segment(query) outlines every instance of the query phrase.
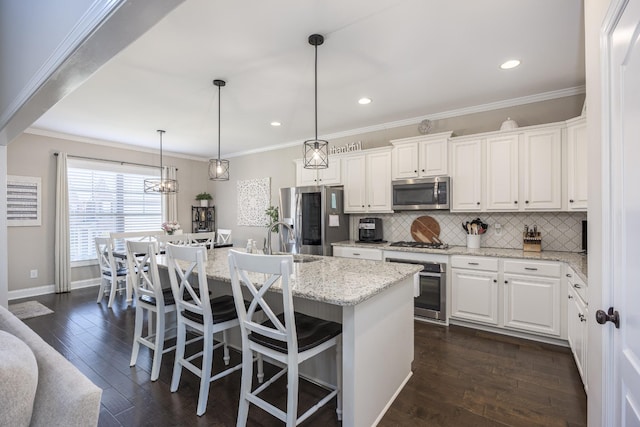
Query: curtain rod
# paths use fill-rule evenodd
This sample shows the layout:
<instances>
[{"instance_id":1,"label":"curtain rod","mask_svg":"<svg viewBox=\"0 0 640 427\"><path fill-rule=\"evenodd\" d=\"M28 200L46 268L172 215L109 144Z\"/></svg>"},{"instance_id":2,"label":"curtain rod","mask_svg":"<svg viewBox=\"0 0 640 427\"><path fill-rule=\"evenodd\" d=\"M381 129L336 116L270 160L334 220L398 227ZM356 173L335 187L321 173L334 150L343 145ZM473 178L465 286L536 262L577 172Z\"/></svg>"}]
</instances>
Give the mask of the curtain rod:
<instances>
[{"instance_id":1,"label":"curtain rod","mask_svg":"<svg viewBox=\"0 0 640 427\"><path fill-rule=\"evenodd\" d=\"M125 164L140 166L146 167L159 168L159 166L130 162L105 159L96 158L92 157L81 156L71 155L68 154L67 157L75 158L78 159L93 160L97 161L117 163L122 165ZM56 158L59 154L59 152L55 152L53 153ZM176 168L177 172L178 168Z\"/></svg>"}]
</instances>

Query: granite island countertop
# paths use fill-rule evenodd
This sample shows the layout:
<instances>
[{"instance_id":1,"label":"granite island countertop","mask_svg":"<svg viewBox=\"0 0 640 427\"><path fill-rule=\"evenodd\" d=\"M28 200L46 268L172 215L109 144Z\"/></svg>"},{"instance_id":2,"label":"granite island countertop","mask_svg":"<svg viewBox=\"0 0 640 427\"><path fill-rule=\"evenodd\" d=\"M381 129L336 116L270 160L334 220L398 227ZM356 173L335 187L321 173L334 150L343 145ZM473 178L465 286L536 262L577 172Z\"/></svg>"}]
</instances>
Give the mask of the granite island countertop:
<instances>
[{"instance_id":1,"label":"granite island countertop","mask_svg":"<svg viewBox=\"0 0 640 427\"><path fill-rule=\"evenodd\" d=\"M306 262L294 262L294 270L290 280L293 296L295 297L342 306L354 306L382 292L400 281L421 271L422 267L417 265L332 257L309 255L294 255ZM228 253L232 249L244 252L243 248L217 248L208 250L207 255L206 273L208 278L230 283L230 274L228 262ZM158 256L158 264L166 266L165 256ZM260 283L265 279L259 273L256 277L256 282ZM274 284L271 289L275 291L279 290L278 284Z\"/></svg>"},{"instance_id":2,"label":"granite island countertop","mask_svg":"<svg viewBox=\"0 0 640 427\"><path fill-rule=\"evenodd\" d=\"M587 255L583 253L555 251L526 252L521 249L487 248L469 249L465 246L452 246L446 249L432 249L390 246L390 242L382 243L357 243L353 240L350 240L333 243L333 246L362 247L403 252L425 253L429 253L449 255L465 255L495 257L506 258L529 259L565 262L588 284Z\"/></svg>"}]
</instances>

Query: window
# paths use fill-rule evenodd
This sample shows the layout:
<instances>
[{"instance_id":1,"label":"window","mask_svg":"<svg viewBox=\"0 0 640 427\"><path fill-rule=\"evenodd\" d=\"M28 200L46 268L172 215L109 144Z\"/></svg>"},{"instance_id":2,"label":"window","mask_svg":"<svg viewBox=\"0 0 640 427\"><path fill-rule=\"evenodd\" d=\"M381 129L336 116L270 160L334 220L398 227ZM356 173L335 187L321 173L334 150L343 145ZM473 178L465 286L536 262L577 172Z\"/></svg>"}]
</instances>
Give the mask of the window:
<instances>
[{"instance_id":1,"label":"window","mask_svg":"<svg viewBox=\"0 0 640 427\"><path fill-rule=\"evenodd\" d=\"M140 231L161 231L162 218L160 193L144 193L143 179L160 176L157 169L142 166L69 158L67 167L69 199L70 258L72 263L78 265L85 261L96 259L94 239L98 236L104 236L111 232Z\"/></svg>"}]
</instances>

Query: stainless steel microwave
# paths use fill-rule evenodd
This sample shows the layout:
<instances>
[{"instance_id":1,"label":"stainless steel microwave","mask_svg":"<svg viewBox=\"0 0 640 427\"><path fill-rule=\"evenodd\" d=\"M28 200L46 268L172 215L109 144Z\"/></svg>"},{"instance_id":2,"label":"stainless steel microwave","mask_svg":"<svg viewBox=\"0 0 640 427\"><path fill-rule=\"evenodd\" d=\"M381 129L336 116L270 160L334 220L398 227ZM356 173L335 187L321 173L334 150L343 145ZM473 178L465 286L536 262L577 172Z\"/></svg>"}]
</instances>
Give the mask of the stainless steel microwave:
<instances>
[{"instance_id":1,"label":"stainless steel microwave","mask_svg":"<svg viewBox=\"0 0 640 427\"><path fill-rule=\"evenodd\" d=\"M450 177L435 177L392 181L392 188L393 204L392 209L397 210L446 210L450 209L451 192L451 186Z\"/></svg>"}]
</instances>

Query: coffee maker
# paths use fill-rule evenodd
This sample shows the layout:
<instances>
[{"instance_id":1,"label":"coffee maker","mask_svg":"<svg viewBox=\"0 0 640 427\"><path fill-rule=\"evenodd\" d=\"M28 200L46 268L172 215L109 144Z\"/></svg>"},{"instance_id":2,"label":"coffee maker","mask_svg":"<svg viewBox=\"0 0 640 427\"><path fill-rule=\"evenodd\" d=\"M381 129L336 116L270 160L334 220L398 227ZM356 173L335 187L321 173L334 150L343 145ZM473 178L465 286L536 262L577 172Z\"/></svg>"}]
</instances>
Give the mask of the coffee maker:
<instances>
[{"instance_id":1,"label":"coffee maker","mask_svg":"<svg viewBox=\"0 0 640 427\"><path fill-rule=\"evenodd\" d=\"M379 243L383 242L383 238L382 221L380 218L361 218L359 221L358 231L359 229L359 243Z\"/></svg>"}]
</instances>

